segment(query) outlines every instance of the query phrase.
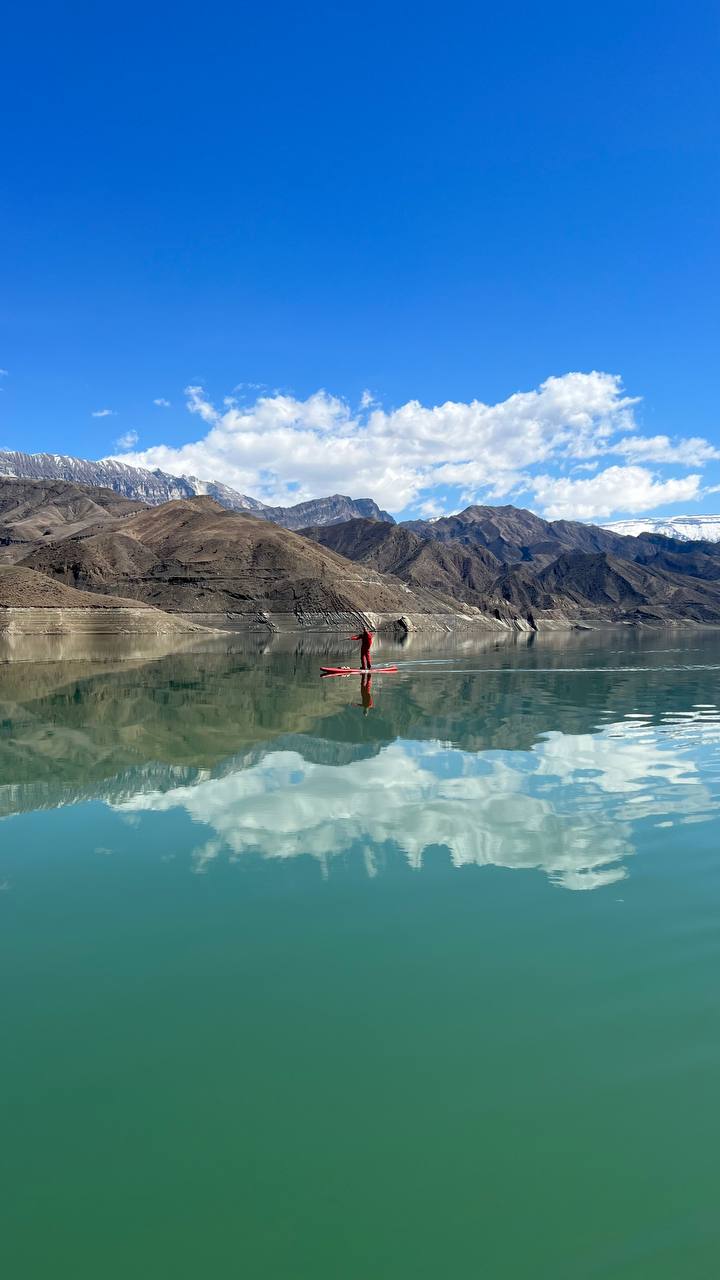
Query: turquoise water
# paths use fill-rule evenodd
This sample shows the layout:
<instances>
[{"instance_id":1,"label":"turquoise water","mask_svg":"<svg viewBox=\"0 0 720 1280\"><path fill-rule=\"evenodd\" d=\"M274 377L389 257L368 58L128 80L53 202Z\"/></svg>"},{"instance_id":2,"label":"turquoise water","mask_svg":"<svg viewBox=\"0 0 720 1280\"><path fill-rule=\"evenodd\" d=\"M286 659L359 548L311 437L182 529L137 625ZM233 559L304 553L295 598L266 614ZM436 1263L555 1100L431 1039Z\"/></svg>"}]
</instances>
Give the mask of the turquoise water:
<instances>
[{"instance_id":1,"label":"turquoise water","mask_svg":"<svg viewBox=\"0 0 720 1280\"><path fill-rule=\"evenodd\" d=\"M0 667L0 953L3 1041L1 1065L3 1257L10 1280L224 1276L365 1280L370 1277L704 1279L718 1270L720 847L720 637L698 632L629 632L450 648L381 649L401 665L397 676L374 677L368 699L357 678L320 682L318 665L339 655L330 641L161 656L107 654L83 661L13 662Z\"/></svg>"}]
</instances>

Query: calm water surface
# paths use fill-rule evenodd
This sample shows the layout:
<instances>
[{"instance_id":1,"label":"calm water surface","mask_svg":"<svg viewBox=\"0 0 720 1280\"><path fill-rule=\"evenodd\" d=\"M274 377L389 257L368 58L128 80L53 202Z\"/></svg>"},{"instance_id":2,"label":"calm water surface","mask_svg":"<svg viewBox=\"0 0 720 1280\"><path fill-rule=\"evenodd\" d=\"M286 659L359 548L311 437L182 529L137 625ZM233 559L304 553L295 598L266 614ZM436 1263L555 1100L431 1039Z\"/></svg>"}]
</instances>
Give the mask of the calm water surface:
<instances>
[{"instance_id":1,"label":"calm water surface","mask_svg":"<svg viewBox=\"0 0 720 1280\"><path fill-rule=\"evenodd\" d=\"M381 651L401 664L398 676L376 677L364 699L357 678L320 682L318 666L339 653L331 641L307 638L298 650L249 642L245 650L6 663L0 667L0 966L2 978L2 1251L9 1280L223 1277L276 1280L466 1279L706 1280L719 1270L720 1034L720 636L669 631L564 637L435 651L419 645Z\"/></svg>"}]
</instances>

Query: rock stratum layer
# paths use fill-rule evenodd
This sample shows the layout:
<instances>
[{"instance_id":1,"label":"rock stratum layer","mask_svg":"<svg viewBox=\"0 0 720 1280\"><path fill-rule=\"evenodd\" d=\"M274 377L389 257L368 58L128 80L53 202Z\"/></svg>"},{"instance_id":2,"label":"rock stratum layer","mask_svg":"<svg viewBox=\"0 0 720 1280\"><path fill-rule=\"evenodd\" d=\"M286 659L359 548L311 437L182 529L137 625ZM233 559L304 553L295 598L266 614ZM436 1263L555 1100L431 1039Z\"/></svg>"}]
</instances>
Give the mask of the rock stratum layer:
<instances>
[{"instance_id":1,"label":"rock stratum layer","mask_svg":"<svg viewBox=\"0 0 720 1280\"><path fill-rule=\"evenodd\" d=\"M59 634L111 635L178 633L185 634L204 629L134 599L120 596L106 596L74 589L62 582L26 567L0 565L0 635L36 635Z\"/></svg>"}]
</instances>

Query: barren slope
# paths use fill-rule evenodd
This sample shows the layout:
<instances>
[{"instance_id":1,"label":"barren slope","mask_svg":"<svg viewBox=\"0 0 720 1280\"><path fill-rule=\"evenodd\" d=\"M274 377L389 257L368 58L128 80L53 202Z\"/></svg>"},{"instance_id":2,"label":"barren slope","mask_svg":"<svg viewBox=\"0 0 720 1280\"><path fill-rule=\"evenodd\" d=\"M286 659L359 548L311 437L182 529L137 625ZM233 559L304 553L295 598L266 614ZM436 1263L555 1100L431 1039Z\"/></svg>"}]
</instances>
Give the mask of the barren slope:
<instances>
[{"instance_id":1,"label":"barren slope","mask_svg":"<svg viewBox=\"0 0 720 1280\"><path fill-rule=\"evenodd\" d=\"M434 591L478 607L485 607L494 581L502 569L501 562L487 549L424 539L407 527L370 520L359 519L329 526L313 527L302 531L304 535L348 558L371 566L381 572L393 574L413 587Z\"/></svg>"},{"instance_id":2,"label":"barren slope","mask_svg":"<svg viewBox=\"0 0 720 1280\"><path fill-rule=\"evenodd\" d=\"M576 552L562 555L538 573L528 564L508 566L495 585L499 594L518 610L560 611L568 618L598 618L606 620L619 620L720 622L720 588L716 579L708 581L604 554L587 554Z\"/></svg>"},{"instance_id":3,"label":"barren slope","mask_svg":"<svg viewBox=\"0 0 720 1280\"><path fill-rule=\"evenodd\" d=\"M112 594L129 594L161 608L192 613L223 613L256 614L258 610L300 614L363 612L392 613L449 611L454 606L423 589L411 591L396 579L384 577L369 567L356 565L302 537L263 520L228 511L209 498L195 498L148 509L130 518L108 523L98 531L87 531L44 547L35 547L22 563L80 588Z\"/></svg>"},{"instance_id":4,"label":"barren slope","mask_svg":"<svg viewBox=\"0 0 720 1280\"><path fill-rule=\"evenodd\" d=\"M75 589L58 580L24 566L0 566L0 608L33 608L114 609L122 608L147 609L147 605L135 599L116 596L111 597Z\"/></svg>"},{"instance_id":5,"label":"barren slope","mask_svg":"<svg viewBox=\"0 0 720 1280\"><path fill-rule=\"evenodd\" d=\"M90 526L99 526L145 509L145 503L125 499L109 489L97 488L91 489L61 480L37 481L0 477L0 554L5 562L13 561L24 554L22 546L42 540L51 540L78 532Z\"/></svg>"}]
</instances>

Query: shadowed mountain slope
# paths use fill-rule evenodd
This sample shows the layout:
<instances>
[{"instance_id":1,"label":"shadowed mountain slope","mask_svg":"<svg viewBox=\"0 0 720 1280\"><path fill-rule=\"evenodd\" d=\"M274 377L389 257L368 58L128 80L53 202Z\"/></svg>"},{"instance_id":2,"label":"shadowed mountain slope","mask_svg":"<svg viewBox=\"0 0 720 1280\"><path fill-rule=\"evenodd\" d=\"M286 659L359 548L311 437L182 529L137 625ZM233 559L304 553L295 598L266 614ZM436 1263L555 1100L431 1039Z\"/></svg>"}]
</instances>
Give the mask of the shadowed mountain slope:
<instances>
[{"instance_id":1,"label":"shadowed mountain slope","mask_svg":"<svg viewBox=\"0 0 720 1280\"><path fill-rule=\"evenodd\" d=\"M601 553L566 552L537 573L528 564L508 566L494 587L509 604L518 609L545 612L559 610L569 617L589 617L594 609L609 620L667 621L680 619L717 623L720 619L720 591L717 580L705 581Z\"/></svg>"},{"instance_id":2,"label":"shadowed mountain slope","mask_svg":"<svg viewBox=\"0 0 720 1280\"><path fill-rule=\"evenodd\" d=\"M135 599L115 596L111 597L78 590L44 574L23 566L0 566L0 608L41 608L106 609L130 608L147 610L148 606Z\"/></svg>"},{"instance_id":3,"label":"shadowed mountain slope","mask_svg":"<svg viewBox=\"0 0 720 1280\"><path fill-rule=\"evenodd\" d=\"M135 513L146 508L144 503L123 498L109 488L88 488L64 481L34 481L0 478L0 548L21 548L23 544L78 532L92 524L98 525Z\"/></svg>"},{"instance_id":4,"label":"shadowed mountain slope","mask_svg":"<svg viewBox=\"0 0 720 1280\"><path fill-rule=\"evenodd\" d=\"M350 559L371 565L380 572L393 574L412 586L439 592L478 607L486 606L494 581L502 569L502 563L484 547L466 547L459 543L443 543L422 538L409 527L364 520L352 520L342 524L304 529L304 535Z\"/></svg>"},{"instance_id":5,"label":"shadowed mountain slope","mask_svg":"<svg viewBox=\"0 0 720 1280\"><path fill-rule=\"evenodd\" d=\"M171 502L43 546L35 546L22 563L85 590L134 596L158 607L192 613L256 614L261 610L306 616L314 614L448 612L453 605L425 591L410 592L403 584L350 561L272 523L228 511L207 497Z\"/></svg>"},{"instance_id":6,"label":"shadowed mountain slope","mask_svg":"<svg viewBox=\"0 0 720 1280\"><path fill-rule=\"evenodd\" d=\"M423 538L418 531L423 525L381 526L375 522L354 521L331 528L308 529L307 535L351 558L392 573L410 584L418 583L497 616L540 619L664 621L677 620L720 622L720 554L714 544L682 543L660 537L634 539L609 536L626 557L586 548L604 540L604 531L570 522L557 522L560 531L553 546L548 531L556 528L528 513L502 509L497 521L486 522L483 509L474 508L458 518L459 528L471 531L465 540ZM495 551L472 541L475 527L481 538L492 535ZM577 538L582 547L558 551L561 541ZM530 538L543 534L542 541L520 545L517 540L525 534Z\"/></svg>"},{"instance_id":7,"label":"shadowed mountain slope","mask_svg":"<svg viewBox=\"0 0 720 1280\"><path fill-rule=\"evenodd\" d=\"M465 545L486 547L502 562L530 561L545 565L564 551L604 552L625 556L636 539L629 539L596 526L566 520L546 521L532 512L509 505L498 507L474 505L457 514L431 521L415 521L404 524L422 537L443 541L457 541Z\"/></svg>"}]
</instances>

